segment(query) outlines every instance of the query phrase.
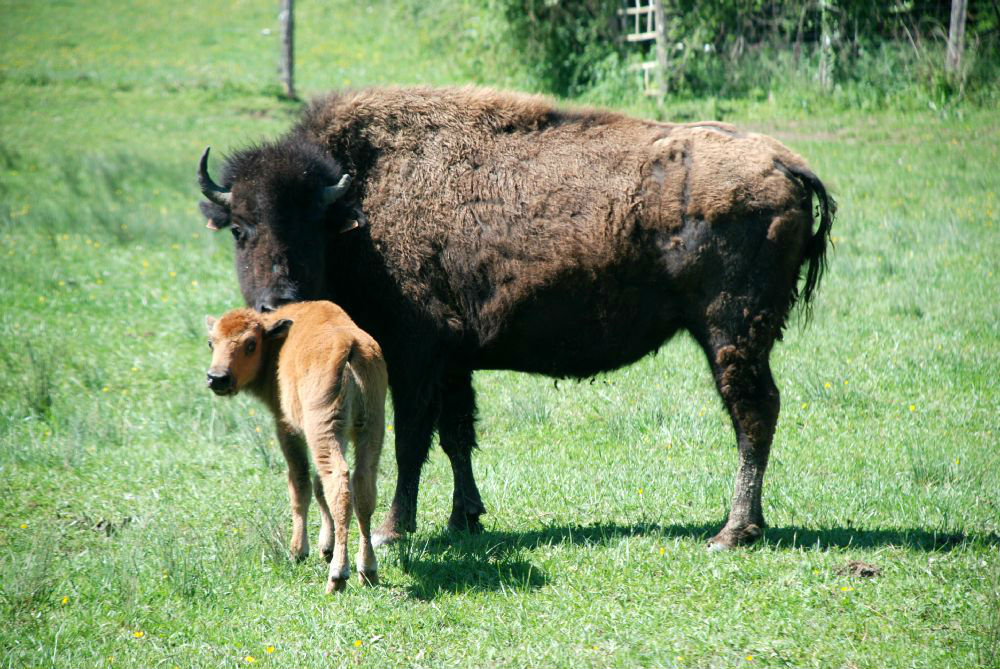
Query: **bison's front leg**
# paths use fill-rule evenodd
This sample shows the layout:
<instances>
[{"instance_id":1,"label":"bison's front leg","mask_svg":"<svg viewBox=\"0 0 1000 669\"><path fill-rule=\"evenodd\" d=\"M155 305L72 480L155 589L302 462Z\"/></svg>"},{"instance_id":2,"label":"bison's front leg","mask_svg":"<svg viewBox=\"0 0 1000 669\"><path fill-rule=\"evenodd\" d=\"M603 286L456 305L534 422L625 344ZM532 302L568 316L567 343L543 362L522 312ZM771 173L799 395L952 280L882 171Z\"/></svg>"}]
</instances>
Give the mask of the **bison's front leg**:
<instances>
[{"instance_id":1,"label":"bison's front leg","mask_svg":"<svg viewBox=\"0 0 1000 669\"><path fill-rule=\"evenodd\" d=\"M435 401L410 401L414 397L397 386L393 386L393 402L395 418L395 450L397 466L397 484L388 514L379 528L372 536L372 542L375 547L395 542L406 533L415 531L418 492L421 469L428 456L434 424L439 404Z\"/></svg>"},{"instance_id":2,"label":"bison's front leg","mask_svg":"<svg viewBox=\"0 0 1000 669\"><path fill-rule=\"evenodd\" d=\"M712 550L721 550L752 542L762 536L765 525L761 497L764 477L779 411L779 394L770 371L768 356L770 342L756 348L744 339L733 343L717 344L708 348L711 363L717 386L730 414L738 438L739 465L728 520L720 532L708 542Z\"/></svg>"},{"instance_id":3,"label":"bison's front leg","mask_svg":"<svg viewBox=\"0 0 1000 669\"><path fill-rule=\"evenodd\" d=\"M450 529L459 531L480 532L482 528L479 518L485 511L475 480L470 457L476 445L475 425L476 407L471 371L463 371L446 377L443 387L441 412L438 421L438 430L442 449L448 456L452 467L454 481L453 506L449 522Z\"/></svg>"}]
</instances>

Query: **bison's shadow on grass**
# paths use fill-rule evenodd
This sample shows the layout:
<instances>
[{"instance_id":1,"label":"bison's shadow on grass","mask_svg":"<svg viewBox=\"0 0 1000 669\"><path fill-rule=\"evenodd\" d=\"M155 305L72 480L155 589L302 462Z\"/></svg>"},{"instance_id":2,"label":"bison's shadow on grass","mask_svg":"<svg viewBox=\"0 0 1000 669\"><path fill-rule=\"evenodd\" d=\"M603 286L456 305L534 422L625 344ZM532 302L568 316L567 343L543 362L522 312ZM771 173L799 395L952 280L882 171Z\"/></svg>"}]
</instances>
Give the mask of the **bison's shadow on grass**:
<instances>
[{"instance_id":1,"label":"bison's shadow on grass","mask_svg":"<svg viewBox=\"0 0 1000 669\"><path fill-rule=\"evenodd\" d=\"M604 546L626 537L645 536L666 539L680 538L705 542L718 530L716 523L660 525L656 523L588 525L560 525L525 531L486 531L480 534L442 533L426 539L405 539L390 550L402 569L417 581L408 591L417 599L430 600L442 593L454 593L472 590L537 589L551 581L544 569L531 561L531 552L540 547L562 544ZM927 551L949 551L968 544L1000 545L1000 537L995 533L946 532L916 528L872 528L831 527L818 529L786 526L768 528L763 539L747 550L759 550L873 548L888 546Z\"/></svg>"}]
</instances>

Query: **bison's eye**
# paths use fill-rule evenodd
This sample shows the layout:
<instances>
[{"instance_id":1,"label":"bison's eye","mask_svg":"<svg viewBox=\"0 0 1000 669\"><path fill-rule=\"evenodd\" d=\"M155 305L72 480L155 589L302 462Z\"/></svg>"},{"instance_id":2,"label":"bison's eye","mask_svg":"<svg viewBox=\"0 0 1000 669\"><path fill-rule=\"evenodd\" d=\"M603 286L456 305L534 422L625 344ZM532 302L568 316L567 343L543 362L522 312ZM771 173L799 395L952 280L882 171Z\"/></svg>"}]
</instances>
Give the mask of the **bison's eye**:
<instances>
[{"instance_id":1,"label":"bison's eye","mask_svg":"<svg viewBox=\"0 0 1000 669\"><path fill-rule=\"evenodd\" d=\"M233 225L231 228L231 232L235 240L239 241L243 239L244 235L243 229L239 226Z\"/></svg>"},{"instance_id":2,"label":"bison's eye","mask_svg":"<svg viewBox=\"0 0 1000 669\"><path fill-rule=\"evenodd\" d=\"M245 350L247 356L252 355L255 350L256 346L256 340L251 340L246 343Z\"/></svg>"},{"instance_id":3,"label":"bison's eye","mask_svg":"<svg viewBox=\"0 0 1000 669\"><path fill-rule=\"evenodd\" d=\"M207 343L210 350L214 350L214 345L212 341L210 339Z\"/></svg>"}]
</instances>

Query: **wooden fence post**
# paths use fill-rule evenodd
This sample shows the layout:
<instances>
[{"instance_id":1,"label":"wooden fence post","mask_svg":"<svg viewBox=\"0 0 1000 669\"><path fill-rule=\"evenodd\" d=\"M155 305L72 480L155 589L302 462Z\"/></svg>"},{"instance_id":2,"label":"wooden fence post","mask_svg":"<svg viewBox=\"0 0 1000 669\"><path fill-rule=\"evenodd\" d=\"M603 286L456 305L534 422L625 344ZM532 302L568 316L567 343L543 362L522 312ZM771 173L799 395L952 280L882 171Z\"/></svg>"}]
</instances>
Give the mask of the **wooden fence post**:
<instances>
[{"instance_id":1,"label":"wooden fence post","mask_svg":"<svg viewBox=\"0 0 1000 669\"><path fill-rule=\"evenodd\" d=\"M294 84L294 21L293 6L294 0L281 0L281 7L279 15L282 37L282 47L280 69L280 78L284 88L284 95L290 99L297 99Z\"/></svg>"},{"instance_id":2,"label":"wooden fence post","mask_svg":"<svg viewBox=\"0 0 1000 669\"><path fill-rule=\"evenodd\" d=\"M961 69L961 64L964 47L964 34L966 19L967 0L952 0L950 24L947 47L946 69L950 75L957 78Z\"/></svg>"},{"instance_id":3,"label":"wooden fence post","mask_svg":"<svg viewBox=\"0 0 1000 669\"><path fill-rule=\"evenodd\" d=\"M666 21L663 0L653 0L656 34L656 55L657 59L656 78L658 91L661 104L668 93L668 62L667 57L668 50L666 30Z\"/></svg>"}]
</instances>

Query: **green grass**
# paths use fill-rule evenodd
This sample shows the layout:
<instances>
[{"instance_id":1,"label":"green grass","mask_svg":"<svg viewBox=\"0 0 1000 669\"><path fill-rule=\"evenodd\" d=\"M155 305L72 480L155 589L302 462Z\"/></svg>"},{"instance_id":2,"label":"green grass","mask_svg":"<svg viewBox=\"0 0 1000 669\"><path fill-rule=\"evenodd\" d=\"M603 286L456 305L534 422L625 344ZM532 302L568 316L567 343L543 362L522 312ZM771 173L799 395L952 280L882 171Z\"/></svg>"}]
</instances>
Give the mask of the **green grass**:
<instances>
[{"instance_id":1,"label":"green grass","mask_svg":"<svg viewBox=\"0 0 1000 669\"><path fill-rule=\"evenodd\" d=\"M747 550L709 555L703 543L724 519L736 463L733 434L697 347L684 336L632 367L579 384L498 372L476 375L482 415L476 470L489 513L484 534L472 537L444 534L451 498L451 470L437 449L424 472L417 535L380 553L383 586L324 597L322 560L290 565L283 549L289 516L282 460L263 410L248 398L220 401L201 387L208 356L201 318L240 304L228 237L208 233L196 209L195 166L206 143L222 151L286 129L299 107L278 99L273 79L277 45L274 4L53 3L1 3L0 44L0 617L0 666L250 666L402 666L1000 666L1000 304L999 295L1000 119L995 112L969 109L940 114L793 112L764 103L685 102L666 108L670 118L721 117L774 134L807 157L840 201L830 268L809 326L792 325L773 359L784 402L763 501L770 527L765 541ZM470 4L416 10L302 2L299 7L299 87L305 91L391 82L472 82L524 87L503 51L493 53L490 21ZM384 513L396 474L387 440L378 517ZM851 559L874 563L882 574L865 580L841 573Z\"/></svg>"}]
</instances>

